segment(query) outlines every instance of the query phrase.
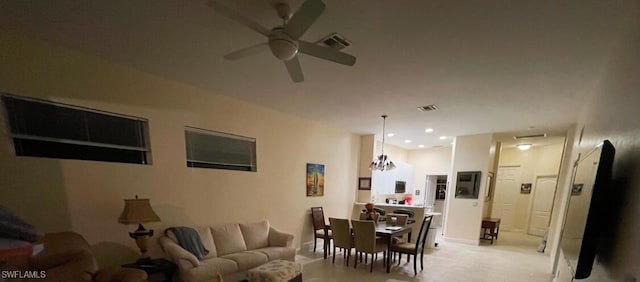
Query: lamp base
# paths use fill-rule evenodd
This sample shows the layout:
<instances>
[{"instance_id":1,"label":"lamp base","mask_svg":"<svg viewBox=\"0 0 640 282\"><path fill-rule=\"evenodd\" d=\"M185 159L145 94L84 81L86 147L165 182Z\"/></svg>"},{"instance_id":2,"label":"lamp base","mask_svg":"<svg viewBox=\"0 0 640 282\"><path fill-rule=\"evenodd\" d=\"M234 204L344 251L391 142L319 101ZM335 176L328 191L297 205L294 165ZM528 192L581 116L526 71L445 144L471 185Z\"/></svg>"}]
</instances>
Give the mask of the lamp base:
<instances>
[{"instance_id":1,"label":"lamp base","mask_svg":"<svg viewBox=\"0 0 640 282\"><path fill-rule=\"evenodd\" d=\"M141 258L138 260L149 259L150 259L147 254L147 250L148 240L152 235L153 237L153 230L145 230L141 223L138 228L135 232L129 232L129 236L134 239L135 239L136 243L136 244L140 250L141 254Z\"/></svg>"}]
</instances>

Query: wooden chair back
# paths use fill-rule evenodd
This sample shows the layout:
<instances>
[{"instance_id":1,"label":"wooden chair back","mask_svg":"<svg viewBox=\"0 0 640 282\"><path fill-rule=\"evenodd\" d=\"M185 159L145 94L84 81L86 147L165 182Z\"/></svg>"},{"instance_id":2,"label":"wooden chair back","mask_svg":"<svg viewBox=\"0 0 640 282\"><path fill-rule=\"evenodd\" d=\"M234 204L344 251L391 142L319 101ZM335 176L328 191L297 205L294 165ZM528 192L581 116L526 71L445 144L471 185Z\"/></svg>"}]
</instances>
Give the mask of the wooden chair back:
<instances>
[{"instance_id":1,"label":"wooden chair back","mask_svg":"<svg viewBox=\"0 0 640 282\"><path fill-rule=\"evenodd\" d=\"M324 230L326 225L325 222L324 216L323 209L322 207L312 207L311 209L311 213L313 225L314 227L314 231L319 230Z\"/></svg>"},{"instance_id":2,"label":"wooden chair back","mask_svg":"<svg viewBox=\"0 0 640 282\"><path fill-rule=\"evenodd\" d=\"M417 254L420 249L424 249L427 236L433 216L434 215L429 215L424 217L418 236L417 240L415 244L415 254Z\"/></svg>"}]
</instances>

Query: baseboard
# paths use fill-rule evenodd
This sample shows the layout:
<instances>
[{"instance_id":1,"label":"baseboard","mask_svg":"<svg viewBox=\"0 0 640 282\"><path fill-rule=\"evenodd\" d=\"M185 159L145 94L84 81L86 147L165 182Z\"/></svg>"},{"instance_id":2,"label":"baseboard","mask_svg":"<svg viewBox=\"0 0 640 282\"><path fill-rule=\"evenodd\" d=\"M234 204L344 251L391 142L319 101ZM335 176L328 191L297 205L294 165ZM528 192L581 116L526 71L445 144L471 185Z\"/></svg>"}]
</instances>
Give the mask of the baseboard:
<instances>
[{"instance_id":1,"label":"baseboard","mask_svg":"<svg viewBox=\"0 0 640 282\"><path fill-rule=\"evenodd\" d=\"M477 240L461 239L457 238L443 237L446 242L460 243L464 244L473 245L479 245L479 239Z\"/></svg>"}]
</instances>

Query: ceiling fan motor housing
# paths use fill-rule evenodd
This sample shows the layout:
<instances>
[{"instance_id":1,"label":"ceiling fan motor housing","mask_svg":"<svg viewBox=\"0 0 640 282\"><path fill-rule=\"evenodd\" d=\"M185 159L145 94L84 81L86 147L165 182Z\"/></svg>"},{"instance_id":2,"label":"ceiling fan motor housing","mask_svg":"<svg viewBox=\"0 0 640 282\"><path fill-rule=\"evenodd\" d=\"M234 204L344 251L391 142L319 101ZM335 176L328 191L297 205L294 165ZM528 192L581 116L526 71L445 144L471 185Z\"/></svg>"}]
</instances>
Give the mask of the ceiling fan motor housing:
<instances>
[{"instance_id":1,"label":"ceiling fan motor housing","mask_svg":"<svg viewBox=\"0 0 640 282\"><path fill-rule=\"evenodd\" d=\"M287 61L293 58L297 54L299 46L297 41L292 38L282 31L282 27L277 27L272 30L269 36L269 46L274 56L281 60Z\"/></svg>"}]
</instances>

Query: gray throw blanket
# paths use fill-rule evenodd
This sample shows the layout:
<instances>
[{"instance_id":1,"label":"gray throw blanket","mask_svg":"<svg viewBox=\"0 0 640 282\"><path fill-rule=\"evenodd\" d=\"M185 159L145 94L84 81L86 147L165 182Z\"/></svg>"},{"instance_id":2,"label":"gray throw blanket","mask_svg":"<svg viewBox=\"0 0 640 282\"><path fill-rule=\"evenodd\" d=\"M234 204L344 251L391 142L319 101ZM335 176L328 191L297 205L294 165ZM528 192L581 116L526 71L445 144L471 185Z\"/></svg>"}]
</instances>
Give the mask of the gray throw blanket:
<instances>
[{"instance_id":1,"label":"gray throw blanket","mask_svg":"<svg viewBox=\"0 0 640 282\"><path fill-rule=\"evenodd\" d=\"M174 233L178 242L181 247L190 252L198 258L198 260L202 260L209 252L203 245L199 235L195 229L188 227L181 226L179 227L173 227L166 229L165 234L169 231Z\"/></svg>"}]
</instances>

